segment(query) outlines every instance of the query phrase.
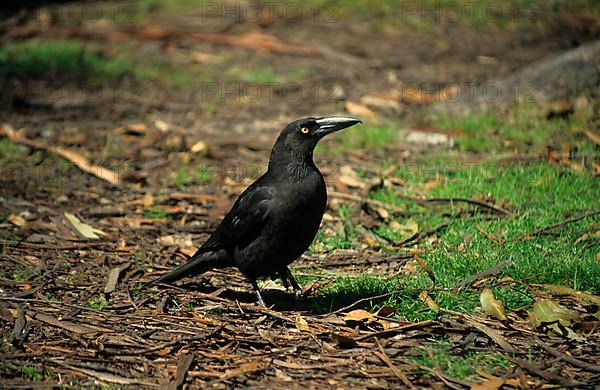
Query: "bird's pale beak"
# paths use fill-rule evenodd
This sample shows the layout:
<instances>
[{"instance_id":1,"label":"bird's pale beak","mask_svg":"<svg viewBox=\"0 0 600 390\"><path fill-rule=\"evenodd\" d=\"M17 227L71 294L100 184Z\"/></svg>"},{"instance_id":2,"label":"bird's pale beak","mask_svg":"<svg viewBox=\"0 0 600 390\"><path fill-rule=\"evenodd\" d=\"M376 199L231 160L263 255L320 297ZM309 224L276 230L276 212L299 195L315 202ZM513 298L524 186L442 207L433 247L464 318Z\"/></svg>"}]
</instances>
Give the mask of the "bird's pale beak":
<instances>
[{"instance_id":1,"label":"bird's pale beak","mask_svg":"<svg viewBox=\"0 0 600 390\"><path fill-rule=\"evenodd\" d=\"M319 128L313 133L321 137L322 137L330 133L349 127L362 122L362 121L356 118L351 117L333 116L328 117L324 117L316 119L316 123L318 124Z\"/></svg>"}]
</instances>

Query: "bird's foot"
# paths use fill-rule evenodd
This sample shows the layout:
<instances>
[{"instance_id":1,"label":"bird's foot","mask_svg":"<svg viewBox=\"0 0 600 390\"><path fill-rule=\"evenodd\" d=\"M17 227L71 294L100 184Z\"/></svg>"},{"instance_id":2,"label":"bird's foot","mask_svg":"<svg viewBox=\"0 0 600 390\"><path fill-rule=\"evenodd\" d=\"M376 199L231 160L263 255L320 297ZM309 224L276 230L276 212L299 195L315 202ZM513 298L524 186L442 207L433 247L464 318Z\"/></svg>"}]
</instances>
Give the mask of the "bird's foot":
<instances>
[{"instance_id":1,"label":"bird's foot","mask_svg":"<svg viewBox=\"0 0 600 390\"><path fill-rule=\"evenodd\" d=\"M262 297L256 281L257 280L251 280L251 283L257 297L259 304L266 307L265 303Z\"/></svg>"},{"instance_id":2,"label":"bird's foot","mask_svg":"<svg viewBox=\"0 0 600 390\"><path fill-rule=\"evenodd\" d=\"M302 290L301 288L293 276L290 270L286 267L284 271L284 277L282 277L282 280L286 280L287 281L283 283L285 284L287 290L287 288L288 281L291 286L294 294L297 300L302 294Z\"/></svg>"},{"instance_id":3,"label":"bird's foot","mask_svg":"<svg viewBox=\"0 0 600 390\"><path fill-rule=\"evenodd\" d=\"M298 287L299 288L294 288L293 291L294 294L296 299L299 299L301 297L303 293L302 289Z\"/></svg>"}]
</instances>

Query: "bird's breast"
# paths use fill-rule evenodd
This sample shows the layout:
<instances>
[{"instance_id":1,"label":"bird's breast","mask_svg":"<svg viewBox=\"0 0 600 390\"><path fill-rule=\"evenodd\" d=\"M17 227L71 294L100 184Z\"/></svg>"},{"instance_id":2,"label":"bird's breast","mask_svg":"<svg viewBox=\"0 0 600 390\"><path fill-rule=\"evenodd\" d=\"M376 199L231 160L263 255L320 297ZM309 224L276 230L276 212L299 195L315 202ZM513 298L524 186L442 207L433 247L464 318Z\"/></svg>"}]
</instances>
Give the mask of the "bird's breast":
<instances>
[{"instance_id":1,"label":"bird's breast","mask_svg":"<svg viewBox=\"0 0 600 390\"><path fill-rule=\"evenodd\" d=\"M319 173L299 182L288 185L278 197L282 214L287 216L287 218L276 218L275 220L279 221L277 228L287 236L288 242L296 243L301 248L302 253L312 241L319 227L325 209L327 198L326 187L322 177Z\"/></svg>"},{"instance_id":2,"label":"bird's breast","mask_svg":"<svg viewBox=\"0 0 600 390\"><path fill-rule=\"evenodd\" d=\"M299 182L287 182L279 181L274 188L274 202L270 208L266 224L261 231L260 239L239 250L236 254L236 264L241 271L250 277L269 276L280 270L302 255L312 242L316 235L325 209L327 198L325 183L320 173L316 172L310 174Z\"/></svg>"}]
</instances>

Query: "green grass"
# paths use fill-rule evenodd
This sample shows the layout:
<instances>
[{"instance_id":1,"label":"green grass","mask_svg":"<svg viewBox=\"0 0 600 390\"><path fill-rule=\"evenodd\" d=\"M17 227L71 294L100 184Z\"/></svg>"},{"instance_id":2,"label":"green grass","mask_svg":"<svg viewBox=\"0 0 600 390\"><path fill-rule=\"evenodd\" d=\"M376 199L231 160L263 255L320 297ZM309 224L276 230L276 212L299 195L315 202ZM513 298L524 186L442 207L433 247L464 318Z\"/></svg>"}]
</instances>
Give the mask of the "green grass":
<instances>
[{"instance_id":1,"label":"green grass","mask_svg":"<svg viewBox=\"0 0 600 390\"><path fill-rule=\"evenodd\" d=\"M594 258L595 254L594 248L584 244L574 245L575 241L583 235L582 230L598 222L600 218L592 218L568 225L556 232L556 236L534 238L530 240L523 240L520 236L537 228L565 220L569 216L581 214L598 206L597 202L600 186L597 180L568 171L563 171L542 163L525 166L517 166L501 168L493 166L487 167L477 172L476 168L458 172L453 176L454 181L433 190L429 195L435 197L462 196L471 197L481 194L490 194L493 198L515 207L515 216L497 220L459 220L448 229L440 251L436 251L426 256L432 266L444 269L444 278L451 284L467 274L510 258L516 266L507 273L517 280L568 285L574 288L600 292L600 268ZM507 242L501 246L492 243L474 229L477 225ZM474 235L473 241L461 254L455 250L468 234ZM447 255L451 255L457 261L448 261Z\"/></svg>"},{"instance_id":2,"label":"green grass","mask_svg":"<svg viewBox=\"0 0 600 390\"><path fill-rule=\"evenodd\" d=\"M343 204L337 208L338 216L343 220L341 228L339 231L327 230L322 229L318 231L317 236L311 247L311 251L316 252L324 252L336 249L352 249L357 247L357 245L354 241L357 235L356 231L350 226L349 219L352 211L349 205Z\"/></svg>"},{"instance_id":3,"label":"green grass","mask_svg":"<svg viewBox=\"0 0 600 390\"><path fill-rule=\"evenodd\" d=\"M600 240L593 234L600 229L600 216L596 215L568 224L545 235L525 237L530 232L600 208L597 198L600 193L600 182L593 176L592 163L599 163L598 147L582 134L592 116L596 102L564 119L546 120L543 108L519 104L502 117L492 114L465 117L438 117L433 119L439 127L462 130L456 146L459 152L471 151L483 157L477 162L466 163L461 158L466 154L453 151L445 155L424 154L409 162L397 163L394 175L406 183L400 187L390 186L371 192L370 197L405 210L407 216L388 219L370 227L371 231L395 243L409 236L415 229L426 230L445 222L451 223L436 235L440 238L433 243L421 242L422 258L436 276L435 286L420 266L414 273L388 278L375 272L358 276L336 277L333 283L323 288L316 303L317 311L326 311L347 305L361 298L393 292L385 301L375 301L368 304L373 309L382 302L396 306L400 316L412 321L433 318L437 315L418 299L419 292L425 289L442 308L471 313L479 307L479 295L481 288L453 290L452 286L474 274L488 269L505 260L510 260L515 264L504 269L498 277L511 277L515 282L495 287L496 294L511 311L532 304L535 292L527 286L531 283L545 283L562 285L596 294L600 292L600 267L596 258L600 250ZM362 219L358 205L337 207L341 223L326 224L319 232L311 250L315 252L329 252L336 249L357 249L364 248ZM328 150L346 151L345 147L379 149L395 140L397 125L390 124L379 127L369 127L344 134L342 143L325 145ZM531 163L502 163L497 154L525 154L535 158L548 149L570 151L570 159L578 162L585 161L585 168L579 171L561 163L552 165L541 159ZM406 195L415 197L480 199L509 210L511 215L501 218L458 203L421 203L405 199ZM392 254L397 251L390 246L379 249ZM481 230L496 238L490 240ZM485 285L492 285L495 279L491 279Z\"/></svg>"},{"instance_id":4,"label":"green grass","mask_svg":"<svg viewBox=\"0 0 600 390\"><path fill-rule=\"evenodd\" d=\"M323 154L329 154L340 155L347 151L359 149L380 150L386 146L395 142L398 140L398 126L392 123L379 125L365 124L355 129L350 129L344 130L343 136L326 139L318 144L315 153L316 155Z\"/></svg>"},{"instance_id":5,"label":"green grass","mask_svg":"<svg viewBox=\"0 0 600 390\"><path fill-rule=\"evenodd\" d=\"M267 84L274 84L282 81L282 75L276 73L272 68L263 68L265 67L250 69L233 67L227 72L231 78L250 83Z\"/></svg>"},{"instance_id":6,"label":"green grass","mask_svg":"<svg viewBox=\"0 0 600 390\"><path fill-rule=\"evenodd\" d=\"M0 48L0 75L23 77L41 77L68 74L78 76L82 74L91 74L100 79L108 77L119 77L129 72L132 65L122 58L111 58L107 57L99 51L76 40L51 40L47 41L35 39L29 41L9 43Z\"/></svg>"},{"instance_id":7,"label":"green grass","mask_svg":"<svg viewBox=\"0 0 600 390\"><path fill-rule=\"evenodd\" d=\"M416 349L420 354L419 356L406 358L407 362L434 369L439 366L444 373L451 377L477 381L481 381L480 377L476 372L480 370L493 373L498 376L510 373L512 364L501 356L490 351L480 352L467 352L461 355L453 354L450 348L450 344L441 340L436 345L428 348L422 347Z\"/></svg>"},{"instance_id":8,"label":"green grass","mask_svg":"<svg viewBox=\"0 0 600 390\"><path fill-rule=\"evenodd\" d=\"M396 29L408 29L435 30L447 24L459 24L473 27L496 26L506 29L517 29L538 30L550 27L553 21L553 15L562 14L585 14L600 15L600 6L595 0L578 0L574 1L552 0L544 2L531 0L483 0L475 2L467 0L422 0L407 2L400 2L393 0L313 0L302 3L303 15L316 21L334 23L339 21L358 20L368 22L373 30Z\"/></svg>"},{"instance_id":9,"label":"green grass","mask_svg":"<svg viewBox=\"0 0 600 390\"><path fill-rule=\"evenodd\" d=\"M577 241L586 233L593 233L599 229L600 216L591 217L565 226L549 234L526 239L521 236L540 227L550 225L593 209L598 209L597 196L600 191L600 183L592 177L542 163L503 167L478 165L448 172L444 183L428 191L423 188L429 177L422 177L422 182L414 179L409 192L424 193L429 197L463 197L476 198L483 195L511 210L513 215L503 218L492 218L487 214L443 217L442 213L456 213L461 206L446 204L432 206L415 203L395 196L395 191L388 189L373 192L372 197L417 212L412 218L422 228L429 228L447 219L451 220L450 226L441 233L439 243L424 244L422 258L438 279L435 286L417 265L417 273L387 279L375 274L339 278L322 290L318 305L323 311L344 306L360 298L394 292L385 302L397 306L400 316L409 320L421 320L437 316L418 300L420 290L428 290L431 296L442 308L471 313L479 306L479 289L451 290L454 284L505 260L512 260L514 265L504 269L498 277L509 276L518 283L497 287L496 294L512 310L532 304L533 294L523 283L545 283L563 285L597 294L600 290L600 267L595 257L599 250L599 238ZM326 238L319 235L317 243L322 242L326 248L357 248L360 244L352 231L347 231L353 221L345 229L345 236L334 235ZM392 221L379 227L379 232L391 239L400 239L389 226ZM505 243L494 242L478 231L478 226ZM406 219L400 218L394 222L401 224L406 223Z\"/></svg>"},{"instance_id":10,"label":"green grass","mask_svg":"<svg viewBox=\"0 0 600 390\"><path fill-rule=\"evenodd\" d=\"M22 374L29 379L33 381L41 381L45 378L43 372L38 371L36 367L30 366L25 366L21 368L21 370Z\"/></svg>"},{"instance_id":11,"label":"green grass","mask_svg":"<svg viewBox=\"0 0 600 390\"><path fill-rule=\"evenodd\" d=\"M421 0L410 2L400 2L392 0L311 0L300 3L289 0L272 3L256 0L246 3L235 3L225 8L222 4L203 0L139 0L125 3L115 2L103 2L94 8L71 7L72 11L59 13L58 20L62 25L77 25L83 22L93 23L102 20L108 20L116 24L129 26L145 25L191 12L198 12L204 9L204 21L219 20L235 22L246 16L249 20L256 20L256 4L266 3L261 12L266 12L270 8L274 9L274 18L280 18L292 22L303 19L324 23L334 23L360 20L369 24L374 30L397 29L410 29L435 30L446 24L458 24L478 27L485 26L497 26L507 29L544 29L552 24L552 16L559 13L572 15L583 14L600 15L600 6L593 0L552 0L545 2L529 0L485 0L474 2L467 0Z\"/></svg>"},{"instance_id":12,"label":"green grass","mask_svg":"<svg viewBox=\"0 0 600 390\"><path fill-rule=\"evenodd\" d=\"M286 20L293 22L300 18L323 23L336 23L341 21L356 20L365 21L375 30L394 28L434 30L446 24L454 23L476 27L492 25L508 28L532 28L539 29L548 26L552 21L547 14L583 14L600 15L600 7L595 0L552 0L544 2L531 0L482 0L475 2L467 0L421 0L409 2L399 2L395 0L312 0L301 2L287 0L276 2L257 0L246 3L233 3L226 8L222 3L203 0L139 0L132 2L103 2L95 7L87 8L70 7L71 12L58 13L60 23L64 25L77 25L82 22L94 23L102 19L121 25L144 25L191 12L203 10L206 20L240 21L240 17L246 17L250 20L256 20L256 4L264 3L263 13L270 8L274 8L274 18L282 17Z\"/></svg>"},{"instance_id":13,"label":"green grass","mask_svg":"<svg viewBox=\"0 0 600 390\"><path fill-rule=\"evenodd\" d=\"M115 46L115 54L107 55L98 45L73 39L63 39L51 40L33 39L25 41L8 43L0 48L0 76L30 79L48 78L52 79L84 81L93 86L104 86L111 83L127 80L132 81L161 81L174 86L187 86L193 78L187 68L177 68L167 56L154 56L150 58L137 46L130 43L122 43ZM120 92L125 93L130 91L135 92L136 88L134 85ZM122 89L124 85L118 84Z\"/></svg>"},{"instance_id":14,"label":"green grass","mask_svg":"<svg viewBox=\"0 0 600 390\"><path fill-rule=\"evenodd\" d=\"M202 185L210 183L213 179L215 174L213 166L207 163L205 164L200 164L195 167L193 174L196 181L197 182Z\"/></svg>"},{"instance_id":15,"label":"green grass","mask_svg":"<svg viewBox=\"0 0 600 390\"><path fill-rule=\"evenodd\" d=\"M586 129L588 121L593 117L593 104L588 108L574 114L570 118L549 120L545 119L546 110L534 104L521 104L504 117L499 117L492 113L487 113L465 117L451 116L438 116L433 122L442 129L460 130L463 134L457 138L457 146L460 151L470 151L479 152L483 151L502 152L538 152L545 147L576 143L585 137L582 133L582 129ZM581 152L590 152L593 148L587 147ZM594 104L600 104L598 100Z\"/></svg>"},{"instance_id":16,"label":"green grass","mask_svg":"<svg viewBox=\"0 0 600 390\"><path fill-rule=\"evenodd\" d=\"M159 219L165 219L169 217L169 213L158 208L154 207L153 207L148 210L148 211L144 213L144 218Z\"/></svg>"},{"instance_id":17,"label":"green grass","mask_svg":"<svg viewBox=\"0 0 600 390\"><path fill-rule=\"evenodd\" d=\"M208 3L212 6L217 4L211 1L203 0L138 0L133 3L121 3L128 5L133 4L134 8L128 9L126 13L121 12L119 18L116 18L114 12L109 12L105 13L107 18L122 24L147 24L162 18L172 17L182 13L200 9L204 3ZM106 6L110 11L115 9L115 5L111 4Z\"/></svg>"},{"instance_id":18,"label":"green grass","mask_svg":"<svg viewBox=\"0 0 600 390\"><path fill-rule=\"evenodd\" d=\"M4 137L0 142L0 175L2 179L0 183L11 183L1 185L10 185L21 192L28 193L41 190L50 191L54 193L61 192L66 188L75 189L85 184L89 177L82 174L80 170L70 163L61 158L44 151L30 151L27 147L13 143Z\"/></svg>"},{"instance_id":19,"label":"green grass","mask_svg":"<svg viewBox=\"0 0 600 390\"><path fill-rule=\"evenodd\" d=\"M138 0L131 2L106 1L92 6L76 6L64 7L68 10L57 13L59 24L69 26L84 23L90 24L105 21L124 26L138 26L154 24L193 12L202 17L201 21L207 23L222 21L224 24L239 22L244 20L255 21L258 17L256 13L261 12L262 18L268 18L267 11L273 9L272 19L292 23L302 19L326 24L361 22L368 24L372 29L378 31L396 29L439 31L447 25L454 24L479 28L492 26L510 30L540 31L550 29L555 26L556 15L573 15L600 16L600 7L596 0L550 0L545 2L532 0L482 0L475 2L468 0L422 0L403 2L391 0L309 0L302 2L287 0L272 2L258 0L230 4L226 6L221 2L202 0ZM260 11L256 4L265 4Z\"/></svg>"},{"instance_id":20,"label":"green grass","mask_svg":"<svg viewBox=\"0 0 600 390\"><path fill-rule=\"evenodd\" d=\"M170 184L180 190L184 190L188 188L193 182L193 177L188 166L186 165L180 165L173 175L169 180Z\"/></svg>"},{"instance_id":21,"label":"green grass","mask_svg":"<svg viewBox=\"0 0 600 390\"><path fill-rule=\"evenodd\" d=\"M94 296L90 298L89 297L87 305L92 309L97 310L101 310L110 304L110 302L102 299L100 297Z\"/></svg>"},{"instance_id":22,"label":"green grass","mask_svg":"<svg viewBox=\"0 0 600 390\"><path fill-rule=\"evenodd\" d=\"M11 276L13 280L18 281L27 281L31 279L33 277L37 275L37 272L30 268L18 267L16 269L12 271Z\"/></svg>"},{"instance_id":23,"label":"green grass","mask_svg":"<svg viewBox=\"0 0 600 390\"><path fill-rule=\"evenodd\" d=\"M214 167L206 163L200 163L199 165L193 166L186 164L180 164L175 172L169 178L165 179L165 185L174 187L180 190L189 190L191 186L196 185L204 186L213 180L215 174Z\"/></svg>"}]
</instances>

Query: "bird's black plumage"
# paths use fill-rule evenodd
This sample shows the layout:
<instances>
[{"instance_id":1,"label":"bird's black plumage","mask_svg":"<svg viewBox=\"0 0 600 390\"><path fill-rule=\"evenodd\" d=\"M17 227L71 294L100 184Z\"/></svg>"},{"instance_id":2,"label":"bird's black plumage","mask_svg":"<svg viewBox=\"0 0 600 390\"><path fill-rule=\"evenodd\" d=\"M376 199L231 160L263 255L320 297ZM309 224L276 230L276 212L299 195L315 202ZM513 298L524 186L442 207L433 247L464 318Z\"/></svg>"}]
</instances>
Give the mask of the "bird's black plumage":
<instances>
[{"instance_id":1,"label":"bird's black plumage","mask_svg":"<svg viewBox=\"0 0 600 390\"><path fill-rule=\"evenodd\" d=\"M294 121L283 129L272 150L267 172L247 188L239 197L212 235L188 261L172 271L158 278L157 281L168 283L215 268L235 266L251 281L260 302L263 302L256 284L256 278L279 276L286 287L290 283L297 294L300 290L288 268L289 264L299 257L309 247L317 232L327 203L327 192L323 176L313 161L313 151L319 140L329 133L360 123L359 119L344 117L324 117L320 118L305 118Z\"/></svg>"}]
</instances>

